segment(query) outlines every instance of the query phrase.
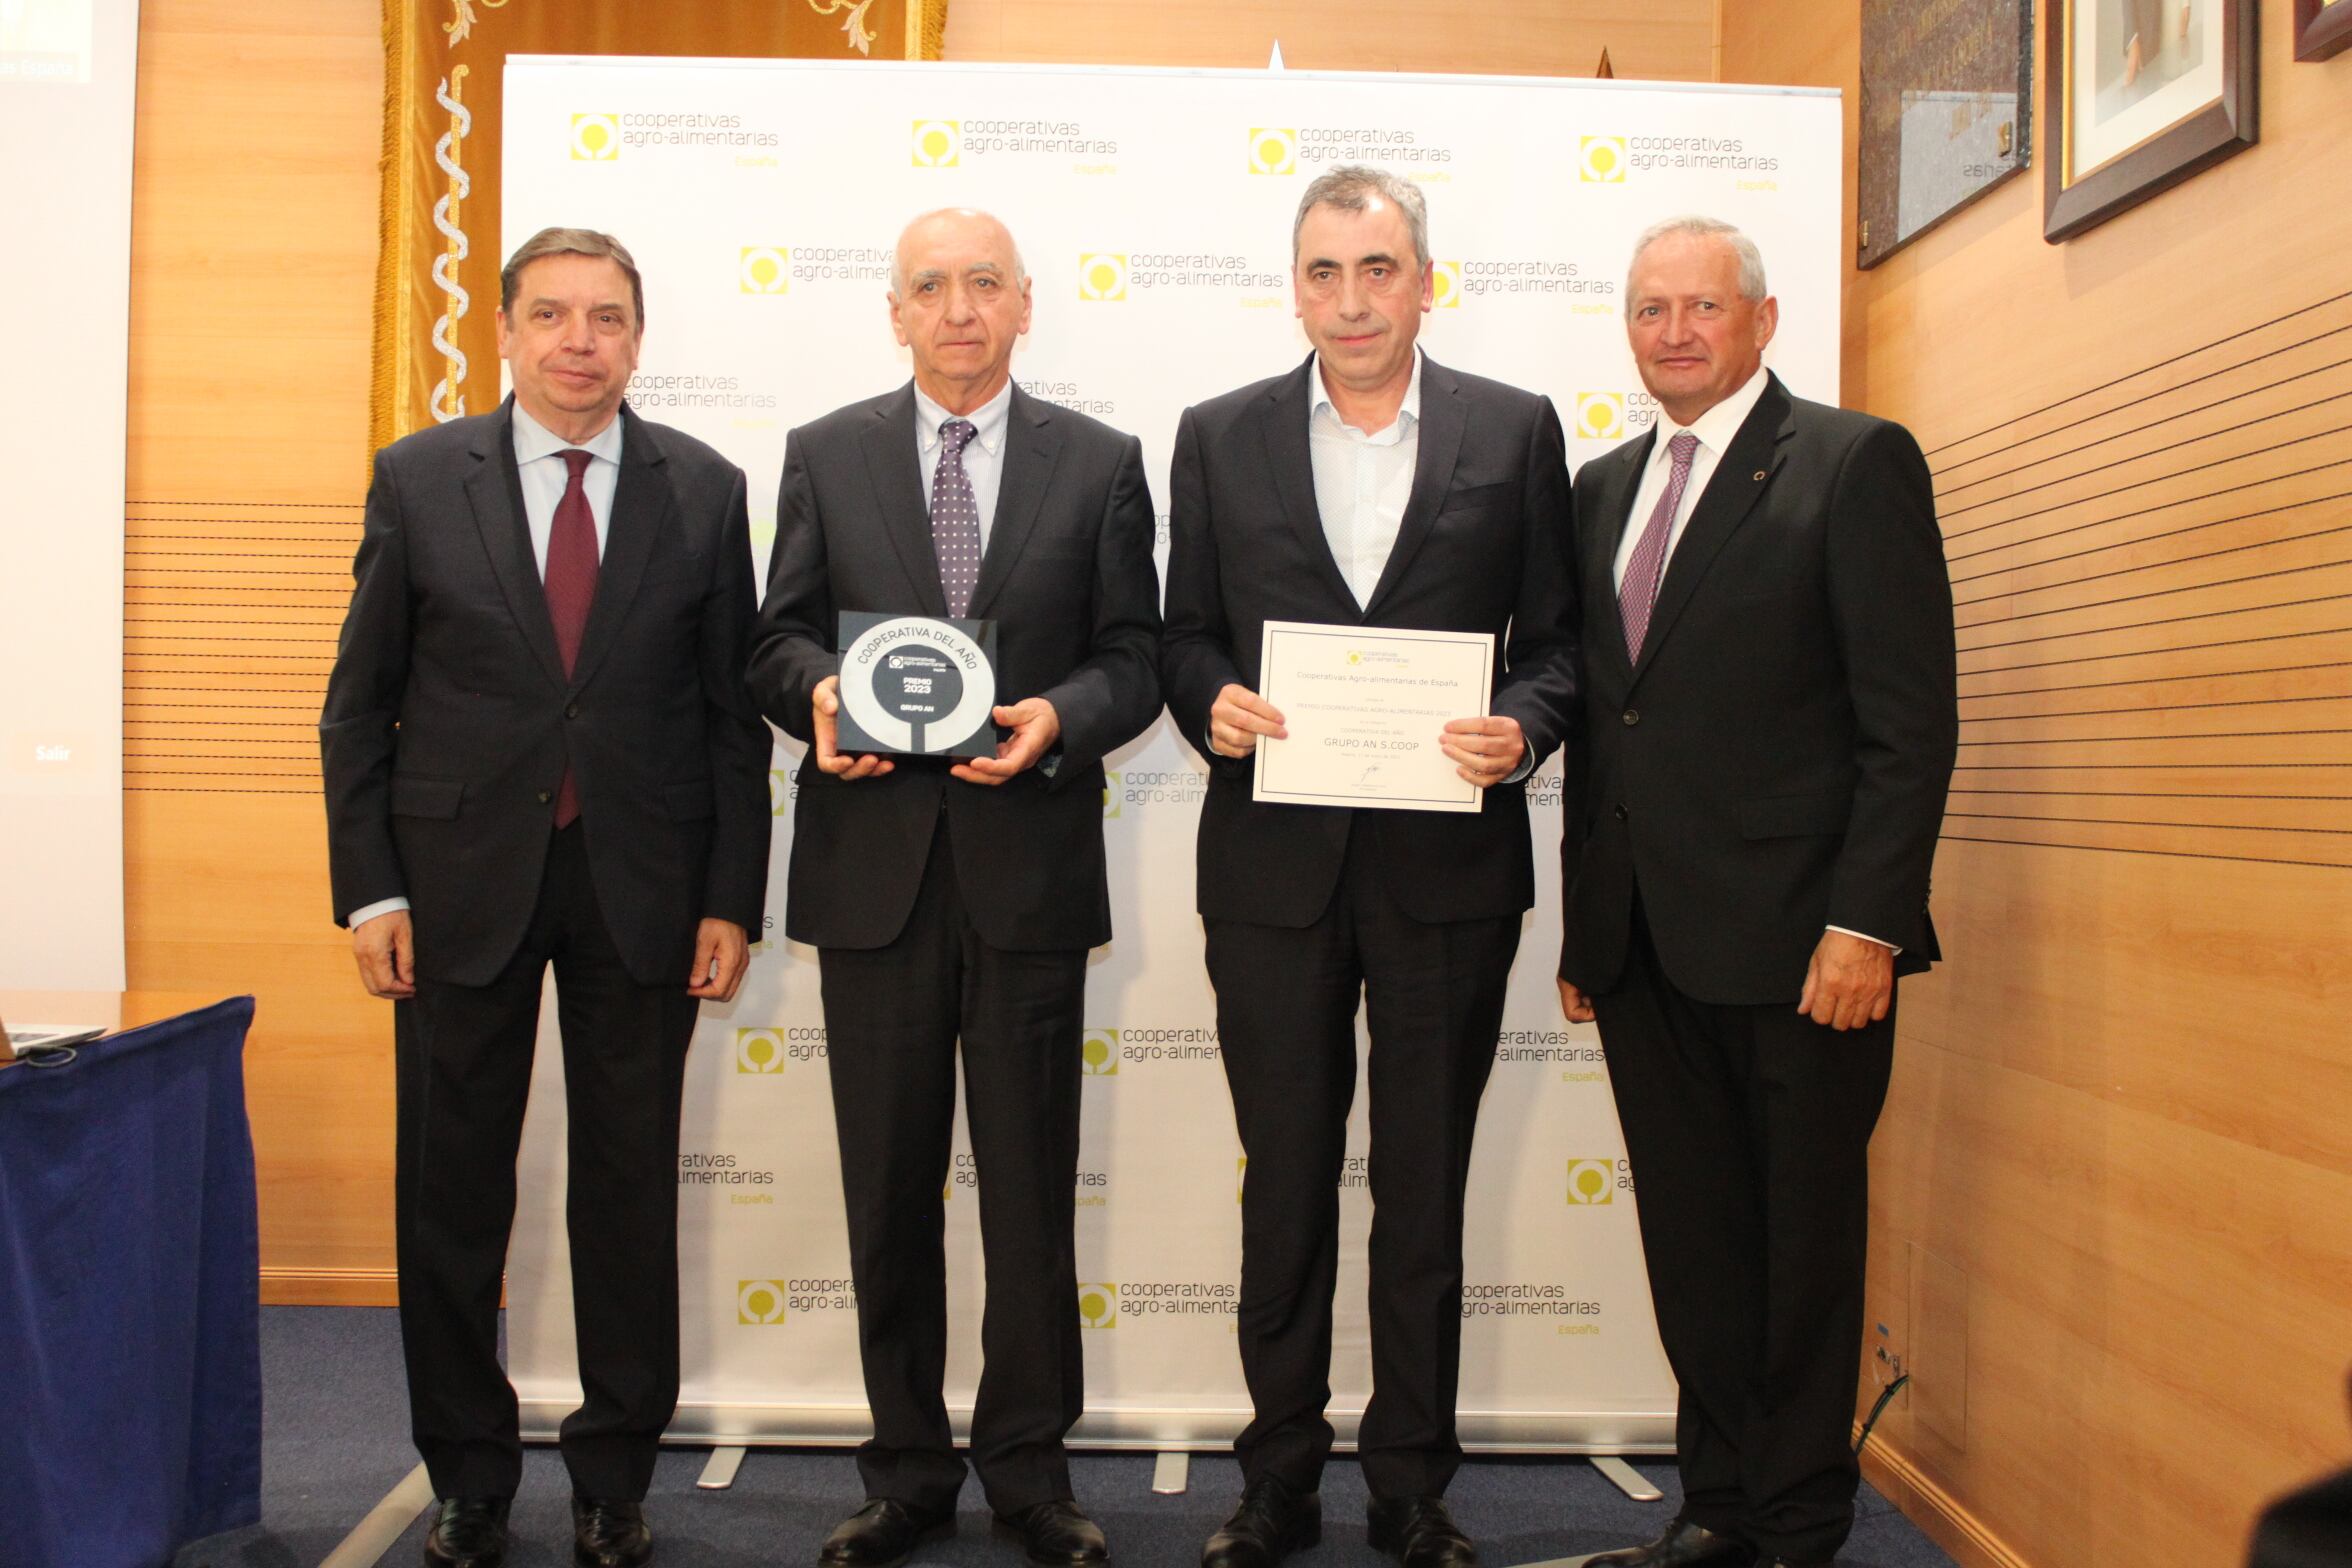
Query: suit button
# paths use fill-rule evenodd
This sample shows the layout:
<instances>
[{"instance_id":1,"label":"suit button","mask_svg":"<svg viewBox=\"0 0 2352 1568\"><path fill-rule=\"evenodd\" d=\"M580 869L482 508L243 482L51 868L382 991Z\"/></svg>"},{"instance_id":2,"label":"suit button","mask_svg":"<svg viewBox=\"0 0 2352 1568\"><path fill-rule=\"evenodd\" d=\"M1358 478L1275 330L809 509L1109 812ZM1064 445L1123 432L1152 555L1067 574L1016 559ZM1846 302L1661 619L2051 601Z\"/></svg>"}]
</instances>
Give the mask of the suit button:
<instances>
[{"instance_id":1,"label":"suit button","mask_svg":"<svg viewBox=\"0 0 2352 1568\"><path fill-rule=\"evenodd\" d=\"M538 803L543 805L551 803L554 794L550 791L543 790L536 793L536 798Z\"/></svg>"},{"instance_id":2,"label":"suit button","mask_svg":"<svg viewBox=\"0 0 2352 1568\"><path fill-rule=\"evenodd\" d=\"M1623 711L1621 716L1623 724L1628 727L1636 726L1640 721L1640 716L1637 710L1629 709Z\"/></svg>"},{"instance_id":3,"label":"suit button","mask_svg":"<svg viewBox=\"0 0 2352 1568\"><path fill-rule=\"evenodd\" d=\"M1613 808L1613 816L1620 821L1624 821L1628 819L1629 814L1624 804L1618 803Z\"/></svg>"},{"instance_id":4,"label":"suit button","mask_svg":"<svg viewBox=\"0 0 2352 1568\"><path fill-rule=\"evenodd\" d=\"M579 717L579 705L574 702L567 705L564 715L567 720Z\"/></svg>"}]
</instances>

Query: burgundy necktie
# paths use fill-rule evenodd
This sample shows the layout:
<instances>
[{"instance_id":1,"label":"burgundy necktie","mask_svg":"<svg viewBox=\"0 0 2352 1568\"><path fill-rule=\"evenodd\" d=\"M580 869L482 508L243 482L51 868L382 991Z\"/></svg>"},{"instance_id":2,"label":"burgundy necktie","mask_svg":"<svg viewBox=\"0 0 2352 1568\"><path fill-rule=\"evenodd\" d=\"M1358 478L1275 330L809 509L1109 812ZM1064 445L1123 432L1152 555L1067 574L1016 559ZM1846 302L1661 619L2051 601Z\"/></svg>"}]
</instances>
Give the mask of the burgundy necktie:
<instances>
[{"instance_id":1,"label":"burgundy necktie","mask_svg":"<svg viewBox=\"0 0 2352 1568\"><path fill-rule=\"evenodd\" d=\"M1696 435L1686 430L1675 435L1667 445L1671 466L1667 484L1635 546L1619 587L1620 609L1629 659L1638 662L1657 594L1674 520L1690 473L1697 443Z\"/></svg>"},{"instance_id":2,"label":"burgundy necktie","mask_svg":"<svg viewBox=\"0 0 2352 1568\"><path fill-rule=\"evenodd\" d=\"M569 471L566 487L555 511L547 551L542 582L566 678L573 673L595 593L599 571L598 545L592 512L584 492L583 478L593 453L573 447L561 453ZM568 826L581 815L569 761L556 797L554 823L560 829Z\"/></svg>"}]
</instances>

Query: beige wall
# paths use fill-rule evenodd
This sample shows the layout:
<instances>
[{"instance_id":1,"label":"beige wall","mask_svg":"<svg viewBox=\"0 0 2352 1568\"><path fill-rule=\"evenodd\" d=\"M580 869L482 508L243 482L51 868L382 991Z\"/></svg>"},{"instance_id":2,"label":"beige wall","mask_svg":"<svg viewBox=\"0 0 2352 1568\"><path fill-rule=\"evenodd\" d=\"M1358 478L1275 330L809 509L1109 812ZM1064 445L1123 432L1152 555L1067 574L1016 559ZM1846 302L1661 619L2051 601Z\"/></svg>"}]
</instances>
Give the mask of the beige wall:
<instances>
[{"instance_id":1,"label":"beige wall","mask_svg":"<svg viewBox=\"0 0 2352 1568\"><path fill-rule=\"evenodd\" d=\"M265 1289L272 1299L391 1299L391 1079L388 1012L359 994L346 940L330 922L316 760L315 718L344 598L364 484L382 60L377 0L143 0L134 183L127 533L125 808L127 959L133 987L258 995L247 1068L261 1187Z\"/></svg>"},{"instance_id":2,"label":"beige wall","mask_svg":"<svg viewBox=\"0 0 2352 1568\"><path fill-rule=\"evenodd\" d=\"M2341 260L2352 240L2340 150L2352 134L2352 55L2318 66L2292 62L2287 0L2262 5L2262 144L2061 247L2042 242L2040 165L1871 272L1848 275L1844 363L1848 401L1910 424L1933 455L1959 604L1965 753L1934 885L1949 962L1905 995L1895 1086L1874 1147L1872 1310L1906 1353L1916 1381L1880 1427L1878 1473L1969 1562L2019 1561L2041 1568L2186 1568L2238 1562L2258 1500L2349 1455L2343 1373L2352 1353L2352 770L2352 430L2352 313ZM1724 78L1845 88L1851 141L1859 70L1857 16L1798 0L1751 0L1725 7Z\"/></svg>"}]
</instances>

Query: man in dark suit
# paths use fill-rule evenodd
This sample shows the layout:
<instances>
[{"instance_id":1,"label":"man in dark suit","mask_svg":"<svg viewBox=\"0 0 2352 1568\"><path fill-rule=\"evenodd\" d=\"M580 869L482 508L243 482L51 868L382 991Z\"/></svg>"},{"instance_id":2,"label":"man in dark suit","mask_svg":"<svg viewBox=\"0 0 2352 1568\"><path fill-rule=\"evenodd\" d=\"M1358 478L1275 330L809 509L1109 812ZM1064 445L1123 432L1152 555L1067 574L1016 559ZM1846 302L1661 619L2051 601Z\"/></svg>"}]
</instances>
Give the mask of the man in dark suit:
<instances>
[{"instance_id":1,"label":"man in dark suit","mask_svg":"<svg viewBox=\"0 0 2352 1568\"><path fill-rule=\"evenodd\" d=\"M1358 1438L1375 1542L1417 1568L1469 1568L1476 1556L1441 1500L1461 1453L1455 1435L1464 1186L1478 1104L1490 1069L1522 914L1534 897L1523 778L1564 736L1573 703L1573 607L1565 572L1568 502L1562 431L1548 399L1441 367L1415 347L1433 285L1420 190L1380 170L1343 165L1308 186L1293 229L1295 306L1315 351L1299 368L1189 409L1176 437L1164 679L1179 730L1211 766L1198 840L1197 891L1225 1065L1246 1157L1239 1346L1255 1414L1236 1442L1246 1485L1240 1507L1203 1550L1205 1568L1266 1568L1320 1533L1319 1477L1334 1435L1326 1416L1344 1130L1354 1092L1358 1001L1369 1001L1372 1199L1370 1294L1374 1390ZM1487 715L1457 718L1429 737L1484 794L1476 813L1274 805L1253 799L1252 753L1263 737L1286 737L1282 714L1260 694L1261 630L1268 619L1492 634L1502 655Z\"/></svg>"},{"instance_id":2,"label":"man in dark suit","mask_svg":"<svg viewBox=\"0 0 2352 1568\"><path fill-rule=\"evenodd\" d=\"M418 432L377 453L351 601L320 724L334 902L371 993L394 999L398 1097L396 1229L414 1435L441 1501L425 1560L487 1568L503 1560L506 1509L520 1476L516 1399L497 1359L497 1311L514 1205L514 1172L545 968L556 971L570 1129L569 1231L584 1404L562 1423L580 1565L642 1564L651 1554L640 1506L677 1393L676 1158L684 1060L700 1000L730 1000L748 963L747 930L760 922L769 833L763 776L771 744L741 678L755 611L743 474L698 440L640 419L622 402L643 332L642 283L625 248L592 230L546 229L524 244L504 268L498 337L516 392L498 411Z\"/></svg>"},{"instance_id":3,"label":"man in dark suit","mask_svg":"<svg viewBox=\"0 0 2352 1568\"><path fill-rule=\"evenodd\" d=\"M1754 243L1717 220L1676 218L1644 234L1631 268L1626 315L1638 371L1663 412L1655 430L1585 465L1576 482L1576 551L1583 609L1584 735L1569 774L1561 999L1571 1021L1597 1020L1627 1145L1660 1334L1681 1386L1677 1433L1685 1506L1660 1541L1593 1559L1612 1568L1829 1563L1850 1528L1858 1471L1848 1442L1861 1344L1868 1141L1889 1082L1895 978L1939 956L1927 911L1928 880L1957 739L1952 607L1926 462L1901 426L1794 398L1761 363L1778 318Z\"/></svg>"},{"instance_id":4,"label":"man in dark suit","mask_svg":"<svg viewBox=\"0 0 2352 1568\"><path fill-rule=\"evenodd\" d=\"M988 214L952 209L917 218L898 242L889 312L915 367L912 383L791 432L751 683L762 709L810 748L801 770L789 869L787 935L818 948L865 1380L875 1431L858 1456L867 1502L825 1541L819 1561L835 1568L878 1568L905 1558L923 1534L950 1523L963 1477L942 1395L947 1326L942 1231L959 1035L970 1133L979 1175L988 1299L970 1449L990 1507L1042 1568L1082 1568L1105 1559L1103 1535L1073 1501L1062 1439L1084 1407L1073 1233L1086 955L1111 935L1101 819L1102 758L1143 731L1159 711L1154 515L1136 439L1025 394L1009 378L1015 341L1030 325L1030 287L1009 232ZM847 754L838 749L837 616L849 610L995 621L997 754L971 761Z\"/></svg>"}]
</instances>

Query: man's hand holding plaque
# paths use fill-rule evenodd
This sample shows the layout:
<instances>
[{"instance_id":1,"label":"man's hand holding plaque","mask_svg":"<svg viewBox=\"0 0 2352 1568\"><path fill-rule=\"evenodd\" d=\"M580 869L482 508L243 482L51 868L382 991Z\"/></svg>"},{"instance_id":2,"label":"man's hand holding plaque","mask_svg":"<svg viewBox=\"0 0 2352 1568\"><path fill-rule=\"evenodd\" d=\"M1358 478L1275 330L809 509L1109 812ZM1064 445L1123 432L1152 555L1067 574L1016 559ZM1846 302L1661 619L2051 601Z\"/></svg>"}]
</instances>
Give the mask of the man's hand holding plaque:
<instances>
[{"instance_id":1,"label":"man's hand holding plaque","mask_svg":"<svg viewBox=\"0 0 2352 1568\"><path fill-rule=\"evenodd\" d=\"M814 696L819 767L848 780L887 772L892 754L1000 761L997 724L1016 725L1015 745L1035 718L1024 712L1021 723L1000 716L1015 710L995 707L995 628L993 622L846 611L840 617L841 646L839 674L819 683ZM1037 750L1053 742L1049 734Z\"/></svg>"}]
</instances>

